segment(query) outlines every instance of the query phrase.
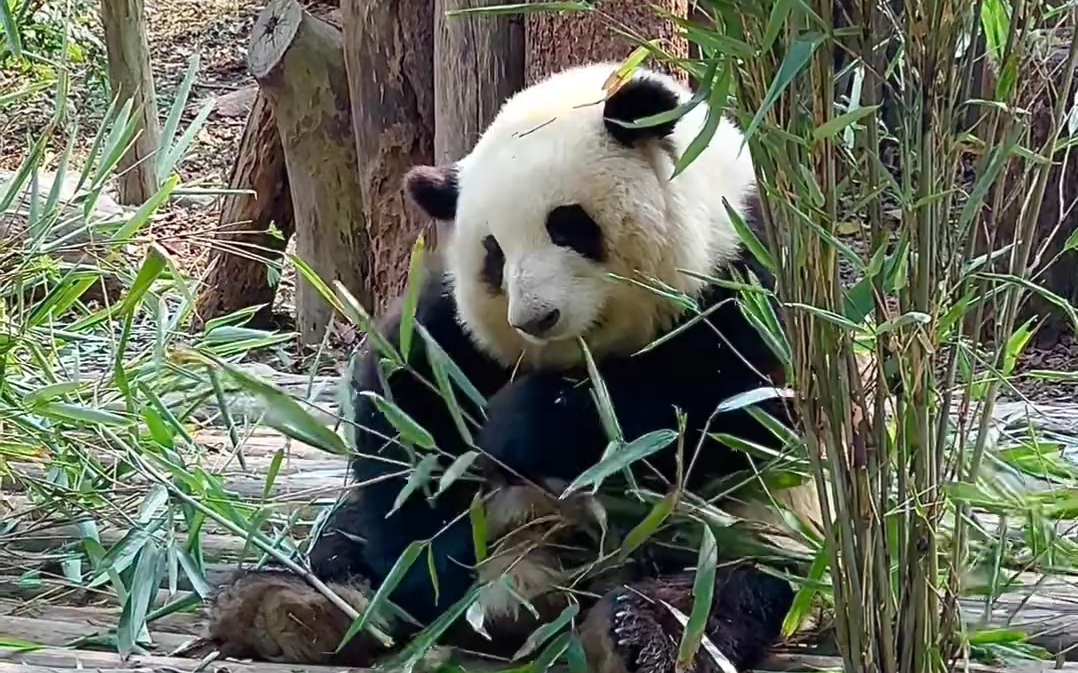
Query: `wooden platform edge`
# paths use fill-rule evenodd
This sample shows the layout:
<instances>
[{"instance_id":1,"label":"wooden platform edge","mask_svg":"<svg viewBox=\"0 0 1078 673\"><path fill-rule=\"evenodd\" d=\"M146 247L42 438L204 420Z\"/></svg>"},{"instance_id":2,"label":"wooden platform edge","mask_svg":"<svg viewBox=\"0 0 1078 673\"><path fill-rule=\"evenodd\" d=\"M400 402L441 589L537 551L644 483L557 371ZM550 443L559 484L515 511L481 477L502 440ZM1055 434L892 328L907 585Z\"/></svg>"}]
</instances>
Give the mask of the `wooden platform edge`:
<instances>
[{"instance_id":1,"label":"wooden platform edge","mask_svg":"<svg viewBox=\"0 0 1078 673\"><path fill-rule=\"evenodd\" d=\"M297 673L302 670L311 673L340 673L346 671L361 673L375 673L376 669L270 663L218 659L207 662L197 659L163 656L133 656L126 660L114 653L97 651L45 648L29 651L17 651L0 648L0 673L44 673L55 670L92 669L100 673L132 673L138 671L149 673L208 673L224 669L231 673ZM843 671L841 658L827 656L778 654L756 670L755 673ZM1064 664L1058 667L1051 661L1034 661L1014 667L1001 668L972 663L961 663L953 670L965 673L1048 673L1052 671L1078 672L1078 664ZM480 660L459 662L466 670L485 673L512 667L514 665ZM566 673L566 668L560 666L551 668L552 673Z\"/></svg>"}]
</instances>

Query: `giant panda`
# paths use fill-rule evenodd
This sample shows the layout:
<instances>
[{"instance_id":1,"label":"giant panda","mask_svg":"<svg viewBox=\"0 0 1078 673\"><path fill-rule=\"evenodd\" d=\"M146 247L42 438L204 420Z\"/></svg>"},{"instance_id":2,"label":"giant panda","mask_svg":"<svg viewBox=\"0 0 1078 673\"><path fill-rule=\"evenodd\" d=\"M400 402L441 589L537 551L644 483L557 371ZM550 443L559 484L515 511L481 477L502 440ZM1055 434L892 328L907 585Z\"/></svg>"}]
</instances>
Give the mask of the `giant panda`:
<instances>
[{"instance_id":1,"label":"giant panda","mask_svg":"<svg viewBox=\"0 0 1078 673\"><path fill-rule=\"evenodd\" d=\"M715 279L755 276L767 288L773 280L741 242L727 207L750 225L757 223L754 167L737 125L720 115L712 140L683 172L671 178L679 158L709 120L704 102L677 119L637 129L626 124L686 105L692 92L668 75L640 67L611 92L607 90L618 63L580 65L552 75L508 98L468 155L450 165L414 167L405 177L405 193L427 216L447 223L448 236L429 265L415 304L415 325L407 368L389 367L369 336L352 366L349 386L356 455L352 465L356 486L330 516L309 554L311 571L360 611L411 542L432 539L429 558L421 554L389 597L400 611L371 620L403 637L440 616L475 585L475 549L468 507L477 492L487 493L488 535L493 539L541 516L560 517L571 534L592 526L587 494L559 500L560 489L601 459L610 442L598 409L580 340L586 344L605 386L626 442L660 429L677 429L679 410L686 418L683 467L688 491L747 467L746 457L701 433L722 433L774 448L779 440L744 408L714 414L717 404L744 391L783 384L781 363L742 311L735 291ZM227 654L301 663L368 665L385 652L379 642L360 632L339 655L330 654L351 622L302 579L283 571L247 572L219 593L210 612L208 638ZM690 611L694 571L658 562L595 584L579 629L588 659L596 671L673 673L680 624L661 603ZM707 637L737 670L755 666L780 639L780 627L795 597L791 583L748 562L719 567ZM538 622L555 616L566 603L557 597L558 566L570 553L539 543L511 562L480 564L479 581L508 578L482 595L489 650L512 653ZM426 430L448 460L477 449L483 478L459 481L435 498L417 492L397 503L412 460L383 411L388 401ZM478 420L469 444L438 391L426 341L428 334L471 384L453 389L462 414ZM777 493L801 520L818 525L821 514L814 487L806 484ZM671 482L680 468L673 444L633 469L638 478ZM399 350L403 297L378 324L380 337ZM781 421L791 417L783 396L762 397L755 405ZM768 516L766 507L734 500L728 510L750 518ZM466 626L453 632L453 642L474 643ZM696 312L670 295L693 299ZM537 610L521 610L521 597Z\"/></svg>"}]
</instances>

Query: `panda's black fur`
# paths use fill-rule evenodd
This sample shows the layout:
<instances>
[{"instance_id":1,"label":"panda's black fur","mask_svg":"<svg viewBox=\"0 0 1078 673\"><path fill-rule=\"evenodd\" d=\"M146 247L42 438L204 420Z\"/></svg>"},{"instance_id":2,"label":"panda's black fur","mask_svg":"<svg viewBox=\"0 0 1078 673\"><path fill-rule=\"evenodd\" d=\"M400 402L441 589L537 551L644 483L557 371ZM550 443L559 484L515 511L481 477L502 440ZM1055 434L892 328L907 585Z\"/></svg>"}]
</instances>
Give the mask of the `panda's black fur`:
<instances>
[{"instance_id":1,"label":"panda's black fur","mask_svg":"<svg viewBox=\"0 0 1078 673\"><path fill-rule=\"evenodd\" d=\"M358 485L330 516L309 555L312 573L332 587L345 587L358 610L411 542L433 538L432 559L438 582L433 586L425 551L389 598L420 623L430 623L469 591L475 581L473 536L467 510L479 485L464 479L431 501L418 491L387 517L405 481L409 455L393 438L398 433L365 391L386 397L429 432L442 452L456 457L469 450L440 394L405 371L379 374L379 356L369 337L351 369L352 415L357 455L351 466ZM487 479L506 491L567 484L600 459L608 443L584 365L523 368L496 359L462 324L450 277L437 257L433 259L418 297L414 316L487 401L485 425L474 435ZM652 431L677 428L676 408L686 415L685 462L691 461L703 427L764 446L776 446L776 437L741 408L713 416L717 403L745 391L783 383L780 362L742 312L735 291L712 283L695 297L699 309L708 314L666 342L643 353L606 353L596 360L627 441ZM639 565L627 588L614 581L593 585L605 596L585 613L581 633L589 660L596 671L671 673L681 628L661 600L689 614L693 573L674 564L656 571ZM258 629L247 625L277 623L292 603L310 606L321 598L298 577L282 590L280 573L272 575L274 599L267 599L254 574L223 592L211 615L210 638L236 654L304 663L329 662L365 667L382 652L361 632L343 656L321 658L282 644L285 627ZM795 595L790 584L747 563L719 567L707 636L738 671L756 665L780 637L780 628ZM663 145L674 124L632 130L618 124L672 109L683 101L663 82L641 73L625 84L605 104L604 129L625 148L651 142ZM455 168L420 167L410 172L405 185L413 201L435 219L453 220L460 186ZM688 489L748 466L743 454L706 439L689 472ZM772 286L771 275L744 249L711 271L719 278L756 276L764 287ZM495 641L486 647L502 654L513 653L529 630L497 623L487 626ZM423 337L415 333L407 362L427 381L434 382ZM380 333L398 349L402 302L379 321ZM651 457L648 462L668 480L677 473L676 451L671 447ZM792 414L780 396L754 405L787 423ZM755 199L750 192L739 210L748 224L756 223ZM452 631L455 643L482 644L465 625ZM481 413L458 388L455 397L465 413L479 419ZM701 648L696 671L721 670ZM393 619L394 635L405 639L415 628ZM320 636L330 650L340 627L336 626ZM490 502L492 511L516 501L504 498ZM693 318L688 313L669 326L677 330ZM652 476L647 469L636 469L639 480ZM485 268L475 270L484 277L498 270ZM488 250L483 265L499 257ZM564 603L553 603L547 619ZM551 500L553 510L568 505ZM388 376L390 391L381 382Z\"/></svg>"}]
</instances>

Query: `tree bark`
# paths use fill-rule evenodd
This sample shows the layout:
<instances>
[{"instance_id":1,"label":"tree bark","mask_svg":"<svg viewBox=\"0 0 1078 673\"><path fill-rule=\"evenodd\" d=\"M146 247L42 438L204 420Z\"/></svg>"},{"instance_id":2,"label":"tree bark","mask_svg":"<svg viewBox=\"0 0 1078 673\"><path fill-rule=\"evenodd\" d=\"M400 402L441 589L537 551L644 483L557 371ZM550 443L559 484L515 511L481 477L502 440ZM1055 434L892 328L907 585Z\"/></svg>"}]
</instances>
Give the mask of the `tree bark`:
<instances>
[{"instance_id":1,"label":"tree bark","mask_svg":"<svg viewBox=\"0 0 1078 673\"><path fill-rule=\"evenodd\" d=\"M523 16L469 16L445 17L447 11L504 4L503 0L435 0L434 66L435 118L434 153L435 161L440 164L457 160L467 154L507 97L524 87L524 39Z\"/></svg>"},{"instance_id":2,"label":"tree bark","mask_svg":"<svg viewBox=\"0 0 1078 673\"><path fill-rule=\"evenodd\" d=\"M128 100L132 99L132 113L139 121L136 131L138 135L130 148L118 162L118 202L125 205L140 205L156 193L158 186L155 165L160 142L160 130L144 13L143 0L102 0L100 13L105 37L109 76L113 94L121 106Z\"/></svg>"},{"instance_id":3,"label":"tree bark","mask_svg":"<svg viewBox=\"0 0 1078 673\"><path fill-rule=\"evenodd\" d=\"M252 190L256 194L229 194L224 198L214 247L209 256L209 273L197 306L197 330L205 322L257 304L265 304L251 319L249 325L259 328L270 327L275 287L270 281L268 264L278 260L294 230L293 209L284 152L272 108L262 92L258 91L248 118L229 180L229 190ZM272 224L281 232L280 238L267 232Z\"/></svg>"},{"instance_id":4,"label":"tree bark","mask_svg":"<svg viewBox=\"0 0 1078 673\"><path fill-rule=\"evenodd\" d=\"M446 11L503 4L501 0L435 0L434 21L434 158L438 165L458 160L468 153L507 97L524 87L524 22L522 16L468 16L446 17ZM443 240L446 234L443 223L438 223L437 240Z\"/></svg>"},{"instance_id":5,"label":"tree bark","mask_svg":"<svg viewBox=\"0 0 1078 673\"><path fill-rule=\"evenodd\" d=\"M414 165L432 163L434 152L433 35L433 0L396 0L392 2L371 2L367 0L344 0L341 4L345 46L345 58L351 96L352 125L359 168L359 184L366 215L371 259L377 261L370 270L373 302L365 305L380 313L405 287L411 252L418 233L431 228L417 209L407 206L402 183L404 173Z\"/></svg>"},{"instance_id":6,"label":"tree bark","mask_svg":"<svg viewBox=\"0 0 1078 673\"><path fill-rule=\"evenodd\" d=\"M370 306L369 262L371 258L357 173L356 150L351 140L350 102L341 31L308 13L294 0L272 0L256 20L249 52L249 67L271 107L277 122L289 179L295 222L297 254L328 284L337 279L363 304ZM331 318L333 308L302 276L297 277L296 300L297 328L304 343L319 342Z\"/></svg>"},{"instance_id":7,"label":"tree bark","mask_svg":"<svg viewBox=\"0 0 1078 673\"><path fill-rule=\"evenodd\" d=\"M199 298L193 328L198 331L208 321L254 305L265 304L251 318L248 325L259 328L273 328L272 304L277 289L270 279L268 265L279 260L294 231L294 217L284 153L272 107L256 83L218 98L215 115L247 114L247 120L229 179L229 189L251 191L256 194L229 194L223 200L215 246L211 251L204 291ZM317 2L307 7L308 12L340 29L340 10L331 2ZM271 235L267 231L272 224L279 230L280 236Z\"/></svg>"},{"instance_id":8,"label":"tree bark","mask_svg":"<svg viewBox=\"0 0 1078 673\"><path fill-rule=\"evenodd\" d=\"M660 47L668 53L684 59L688 54L688 43L685 37L679 34L677 27L657 13L655 6L683 19L688 16L689 0L655 0L649 3L638 0L607 0L596 4L596 11L555 13L542 11L528 14L525 31L525 79L527 84L531 84L557 71L588 61L607 60L619 61L629 56L638 44L613 30L613 26L607 17L616 18L618 26L644 41L658 39ZM682 81L687 80L684 71L653 58L650 66L665 71Z\"/></svg>"},{"instance_id":9,"label":"tree bark","mask_svg":"<svg viewBox=\"0 0 1078 673\"><path fill-rule=\"evenodd\" d=\"M1040 209L1036 212L1030 260L1036 285L1046 288L1074 306L1078 306L1078 252L1064 248L1067 239L1078 227L1078 155L1072 150L1061 149L1054 155ZM1038 153L1049 138L1054 121L1054 107L1061 95L1070 101L1074 95L1074 82L1070 91L1062 91L1071 35L1070 29L1060 29L1053 35L1051 31L1037 31L1038 42L1017 82L1016 104L1030 113L1028 137L1019 139L1021 145ZM1014 156L991 189L985 201L985 223L979 230L978 253L983 255L988 249L987 233L995 230L994 250L1014 242L1023 203L1033 187L1032 175L1026 172L1033 165L1027 160ZM1074 336L1068 317L1050 301L1039 294L1028 293L1019 313L1017 325L1033 317L1040 318L1035 343L1042 348L1053 347L1064 335ZM989 62L984 69L982 91L994 91L997 82L994 64ZM990 314L981 334L986 338L1008 338L1007 334L994 334L996 322ZM1004 253L994 266L996 271L1006 273L1010 255ZM987 137L990 122L985 118L978 129L980 137ZM1003 194L998 212L991 213L997 194Z\"/></svg>"}]
</instances>

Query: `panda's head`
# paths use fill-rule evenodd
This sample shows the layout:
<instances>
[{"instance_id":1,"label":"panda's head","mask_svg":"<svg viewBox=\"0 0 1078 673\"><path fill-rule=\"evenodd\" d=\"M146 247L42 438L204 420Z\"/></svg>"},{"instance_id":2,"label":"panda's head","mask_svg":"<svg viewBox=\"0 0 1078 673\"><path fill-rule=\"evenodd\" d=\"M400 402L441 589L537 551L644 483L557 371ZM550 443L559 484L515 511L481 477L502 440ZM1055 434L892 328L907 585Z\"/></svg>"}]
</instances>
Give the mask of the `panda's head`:
<instances>
[{"instance_id":1,"label":"panda's head","mask_svg":"<svg viewBox=\"0 0 1078 673\"><path fill-rule=\"evenodd\" d=\"M673 110L690 99L691 92L668 76L640 68L609 97L603 88L618 64L601 63L564 70L510 97L468 155L451 166L413 168L406 178L406 188L413 201L435 219L452 222L450 240L441 244L462 322L484 349L505 365L570 366L582 360L576 337L583 337L594 356L630 353L652 341L682 310L672 301L625 278L652 284L653 279L692 295L702 282L682 270L705 274L739 254L740 244L722 201L741 211L755 184L751 160L737 128L723 117L706 150L682 174L670 179L678 159L702 128L708 111L702 103L678 120L646 128L626 128L622 123Z\"/></svg>"}]
</instances>

